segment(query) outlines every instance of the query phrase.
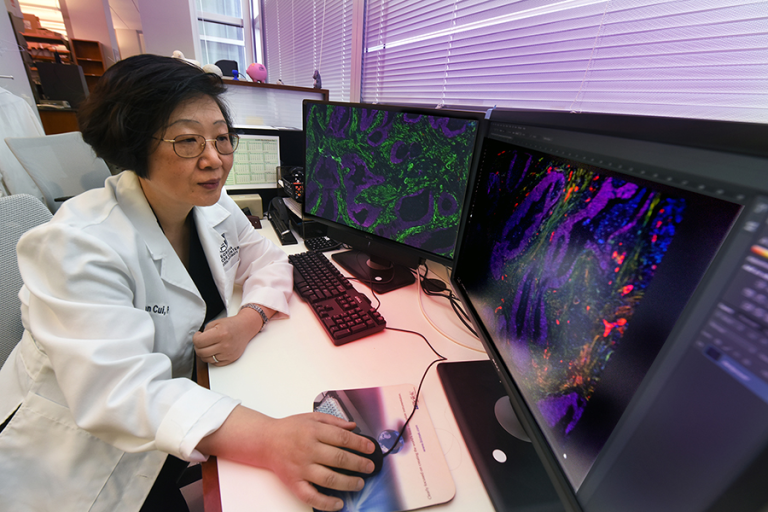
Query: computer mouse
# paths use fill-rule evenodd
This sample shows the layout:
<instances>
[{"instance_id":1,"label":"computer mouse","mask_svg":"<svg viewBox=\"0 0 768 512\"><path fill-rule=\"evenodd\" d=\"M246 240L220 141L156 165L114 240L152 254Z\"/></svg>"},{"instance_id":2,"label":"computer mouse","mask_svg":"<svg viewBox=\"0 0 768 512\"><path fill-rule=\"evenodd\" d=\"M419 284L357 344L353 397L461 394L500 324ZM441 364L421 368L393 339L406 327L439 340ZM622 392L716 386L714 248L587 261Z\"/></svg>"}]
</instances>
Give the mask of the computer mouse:
<instances>
[{"instance_id":1,"label":"computer mouse","mask_svg":"<svg viewBox=\"0 0 768 512\"><path fill-rule=\"evenodd\" d=\"M333 469L348 476L357 476L363 478L371 477L379 473L382 469L384 456L381 447L377 441L377 440L370 436L362 434L357 434L362 437L366 438L373 442L375 448L373 453L369 454L358 452L354 450L342 448L350 452L370 460L374 463L374 471L371 473L365 473L359 472L336 468Z\"/></svg>"}]
</instances>

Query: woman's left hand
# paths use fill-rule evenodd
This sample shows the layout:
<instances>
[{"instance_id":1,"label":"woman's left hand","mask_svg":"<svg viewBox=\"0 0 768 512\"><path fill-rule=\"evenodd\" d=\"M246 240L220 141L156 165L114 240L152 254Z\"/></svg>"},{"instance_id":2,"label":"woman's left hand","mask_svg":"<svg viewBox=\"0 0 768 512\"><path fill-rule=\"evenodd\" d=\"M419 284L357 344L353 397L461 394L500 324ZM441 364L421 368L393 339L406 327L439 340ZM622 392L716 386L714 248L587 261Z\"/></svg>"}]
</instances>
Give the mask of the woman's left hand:
<instances>
[{"instance_id":1,"label":"woman's left hand","mask_svg":"<svg viewBox=\"0 0 768 512\"><path fill-rule=\"evenodd\" d=\"M194 333L193 342L197 354L204 362L218 366L224 366L232 363L241 357L248 343L258 331L258 328L254 330L253 319L249 314L239 314L235 316L216 319L206 325L203 332Z\"/></svg>"}]
</instances>

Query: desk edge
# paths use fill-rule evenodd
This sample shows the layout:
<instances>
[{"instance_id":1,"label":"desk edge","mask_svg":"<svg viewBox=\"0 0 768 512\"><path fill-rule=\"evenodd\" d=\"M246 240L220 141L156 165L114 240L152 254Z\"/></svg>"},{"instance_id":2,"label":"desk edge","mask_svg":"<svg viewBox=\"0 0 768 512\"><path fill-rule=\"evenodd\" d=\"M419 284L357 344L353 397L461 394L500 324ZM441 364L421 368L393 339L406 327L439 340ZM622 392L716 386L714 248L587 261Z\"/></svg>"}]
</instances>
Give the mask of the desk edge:
<instances>
[{"instance_id":1,"label":"desk edge","mask_svg":"<svg viewBox=\"0 0 768 512\"><path fill-rule=\"evenodd\" d=\"M222 510L217 461L216 456L210 456L207 461L201 463L202 473L203 499L205 512L221 512ZM208 365L196 357L197 373L197 381L200 386L210 389Z\"/></svg>"}]
</instances>

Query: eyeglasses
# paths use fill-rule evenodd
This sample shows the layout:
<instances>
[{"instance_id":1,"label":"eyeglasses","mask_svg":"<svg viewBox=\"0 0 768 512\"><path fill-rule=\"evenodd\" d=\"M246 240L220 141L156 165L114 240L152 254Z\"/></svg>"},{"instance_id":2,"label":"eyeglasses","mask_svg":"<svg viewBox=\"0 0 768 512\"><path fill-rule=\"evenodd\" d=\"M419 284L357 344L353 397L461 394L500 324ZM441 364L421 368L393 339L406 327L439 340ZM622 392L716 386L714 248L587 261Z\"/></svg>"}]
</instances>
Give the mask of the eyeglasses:
<instances>
[{"instance_id":1,"label":"eyeglasses","mask_svg":"<svg viewBox=\"0 0 768 512\"><path fill-rule=\"evenodd\" d=\"M239 136L235 133L226 133L218 136L214 139L205 139L202 135L188 134L180 135L172 139L157 139L166 142L172 143L176 154L183 158L194 158L199 156L204 152L207 142L212 142L218 153L222 155L228 155L234 153L238 146L239 142Z\"/></svg>"}]
</instances>

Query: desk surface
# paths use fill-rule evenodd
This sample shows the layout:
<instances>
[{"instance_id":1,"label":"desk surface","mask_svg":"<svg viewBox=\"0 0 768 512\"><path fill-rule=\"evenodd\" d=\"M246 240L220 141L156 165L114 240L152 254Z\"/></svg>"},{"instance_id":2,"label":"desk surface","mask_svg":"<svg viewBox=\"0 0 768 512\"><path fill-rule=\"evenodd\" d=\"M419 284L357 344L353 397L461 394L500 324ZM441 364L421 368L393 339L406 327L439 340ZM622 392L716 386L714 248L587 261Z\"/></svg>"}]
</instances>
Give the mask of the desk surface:
<instances>
[{"instance_id":1,"label":"desk surface","mask_svg":"<svg viewBox=\"0 0 768 512\"><path fill-rule=\"evenodd\" d=\"M270 323L247 348L240 360L227 367L209 367L209 384L212 389L242 400L242 404L276 418L312 411L313 399L322 391L406 384L417 386L427 366L437 357L419 336L388 330L339 347L334 346L319 324L309 306L294 294L290 302L291 318ZM378 296L381 301L380 311L390 327L417 331L425 335L436 350L450 361L487 359L479 341L469 334L457 318L446 300L427 297L414 285ZM441 511L492 511L493 507L476 470L452 413L434 366L425 378L420 400L428 408L456 486L456 495L452 501L432 508ZM274 474L268 471L220 459L216 461L222 511L227 512L263 510L287 512L296 511L307 512L312 509L295 498ZM210 471L205 471L206 511L215 508L210 497L216 494ZM262 234L279 244L270 225L265 221ZM306 251L302 241L297 245L282 247L290 254ZM355 287L375 301L369 288L356 282ZM435 329L436 325L455 341Z\"/></svg>"}]
</instances>

